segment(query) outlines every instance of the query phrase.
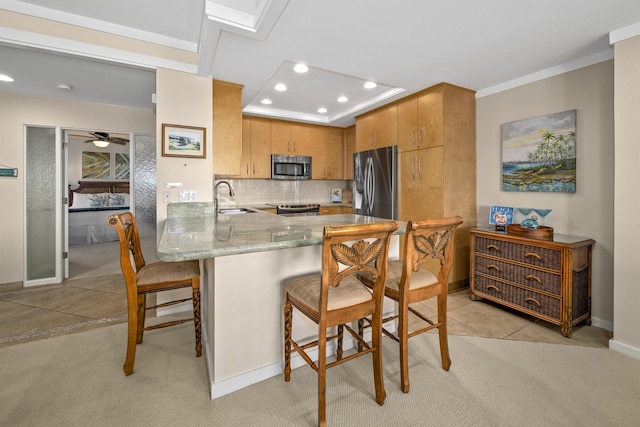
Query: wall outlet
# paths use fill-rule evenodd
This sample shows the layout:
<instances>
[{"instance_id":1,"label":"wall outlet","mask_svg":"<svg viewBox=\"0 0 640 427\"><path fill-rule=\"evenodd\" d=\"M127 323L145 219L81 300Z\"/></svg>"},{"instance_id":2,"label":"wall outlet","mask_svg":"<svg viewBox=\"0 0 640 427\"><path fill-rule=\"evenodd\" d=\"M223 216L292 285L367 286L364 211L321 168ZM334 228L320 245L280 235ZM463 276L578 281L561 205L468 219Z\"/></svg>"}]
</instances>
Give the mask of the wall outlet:
<instances>
[{"instance_id":1,"label":"wall outlet","mask_svg":"<svg viewBox=\"0 0 640 427\"><path fill-rule=\"evenodd\" d=\"M164 191L163 194L163 202L165 203L169 203L170 201L170 191Z\"/></svg>"},{"instance_id":2,"label":"wall outlet","mask_svg":"<svg viewBox=\"0 0 640 427\"><path fill-rule=\"evenodd\" d=\"M184 190L179 192L179 196L180 202L193 202L197 201L197 191Z\"/></svg>"}]
</instances>

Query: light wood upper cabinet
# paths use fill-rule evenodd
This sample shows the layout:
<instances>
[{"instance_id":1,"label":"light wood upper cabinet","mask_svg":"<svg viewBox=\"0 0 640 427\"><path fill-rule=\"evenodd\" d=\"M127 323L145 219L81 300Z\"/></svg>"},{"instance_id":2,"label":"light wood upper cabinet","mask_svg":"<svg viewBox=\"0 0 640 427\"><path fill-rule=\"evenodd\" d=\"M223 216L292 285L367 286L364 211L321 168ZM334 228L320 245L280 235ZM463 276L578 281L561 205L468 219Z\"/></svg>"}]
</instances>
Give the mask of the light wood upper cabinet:
<instances>
[{"instance_id":1,"label":"light wood upper cabinet","mask_svg":"<svg viewBox=\"0 0 640 427\"><path fill-rule=\"evenodd\" d=\"M245 116L242 120L243 127L242 172L241 177L246 178L270 178L271 174L270 149L271 127L270 120Z\"/></svg>"},{"instance_id":2,"label":"light wood upper cabinet","mask_svg":"<svg viewBox=\"0 0 640 427\"><path fill-rule=\"evenodd\" d=\"M418 101L416 97L412 97L405 100L399 101L397 105L397 143L399 152L414 150L418 149Z\"/></svg>"},{"instance_id":3,"label":"light wood upper cabinet","mask_svg":"<svg viewBox=\"0 0 640 427\"><path fill-rule=\"evenodd\" d=\"M310 148L312 159L312 179L334 179L336 180L344 179L344 129L334 127L310 126Z\"/></svg>"},{"instance_id":4,"label":"light wood upper cabinet","mask_svg":"<svg viewBox=\"0 0 640 427\"><path fill-rule=\"evenodd\" d=\"M468 90L445 84L440 84L424 91L418 98L418 148L441 146L444 144L444 117L445 113L454 114L447 122L449 126L457 126L455 114L466 113L467 109L454 113L451 108L458 108L450 104L450 98L455 97L459 90L463 90L468 94ZM446 105L443 97L446 90L448 96ZM451 119L455 123L449 123Z\"/></svg>"},{"instance_id":5,"label":"light wood upper cabinet","mask_svg":"<svg viewBox=\"0 0 640 427\"><path fill-rule=\"evenodd\" d=\"M392 104L379 109L365 115L356 118L356 148L357 152L378 148L397 145L397 108L396 104Z\"/></svg>"},{"instance_id":6,"label":"light wood upper cabinet","mask_svg":"<svg viewBox=\"0 0 640 427\"><path fill-rule=\"evenodd\" d=\"M356 130L355 125L345 129L345 153L344 158L345 170L344 179L349 180L353 179L353 172L354 164L353 155L356 151Z\"/></svg>"},{"instance_id":7,"label":"light wood upper cabinet","mask_svg":"<svg viewBox=\"0 0 640 427\"><path fill-rule=\"evenodd\" d=\"M302 155L306 156L310 155L309 145L310 129L307 125L290 122L275 120L271 120L271 154Z\"/></svg>"},{"instance_id":8,"label":"light wood upper cabinet","mask_svg":"<svg viewBox=\"0 0 640 427\"><path fill-rule=\"evenodd\" d=\"M213 160L213 174L228 175L241 175L242 164L242 85L217 80L213 80L212 88L213 92L213 134L212 138L213 144L212 154Z\"/></svg>"}]
</instances>

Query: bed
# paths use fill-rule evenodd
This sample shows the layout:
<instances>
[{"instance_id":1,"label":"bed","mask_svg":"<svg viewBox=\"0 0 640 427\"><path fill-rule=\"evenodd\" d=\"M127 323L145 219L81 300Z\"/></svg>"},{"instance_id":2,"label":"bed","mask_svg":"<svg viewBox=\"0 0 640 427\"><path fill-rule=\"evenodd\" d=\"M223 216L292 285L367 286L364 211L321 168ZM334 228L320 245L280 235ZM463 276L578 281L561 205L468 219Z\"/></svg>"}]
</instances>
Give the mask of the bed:
<instances>
[{"instance_id":1,"label":"bed","mask_svg":"<svg viewBox=\"0 0 640 427\"><path fill-rule=\"evenodd\" d=\"M78 187L73 189L69 186L69 228L69 244L89 244L119 240L116 231L106 223L108 216L119 211L129 210L129 182L105 181L78 181Z\"/></svg>"}]
</instances>

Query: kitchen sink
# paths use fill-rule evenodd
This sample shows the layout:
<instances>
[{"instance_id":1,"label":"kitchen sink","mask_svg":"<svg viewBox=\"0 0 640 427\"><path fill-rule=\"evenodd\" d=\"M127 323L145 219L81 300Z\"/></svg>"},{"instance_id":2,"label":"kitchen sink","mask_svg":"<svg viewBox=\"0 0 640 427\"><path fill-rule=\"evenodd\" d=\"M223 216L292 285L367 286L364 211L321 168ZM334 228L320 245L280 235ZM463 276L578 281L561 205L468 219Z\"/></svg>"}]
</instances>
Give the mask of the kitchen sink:
<instances>
[{"instance_id":1,"label":"kitchen sink","mask_svg":"<svg viewBox=\"0 0 640 427\"><path fill-rule=\"evenodd\" d=\"M222 208L218 210L218 214L222 215L233 214L240 214L253 213L256 211L251 209L243 208Z\"/></svg>"}]
</instances>

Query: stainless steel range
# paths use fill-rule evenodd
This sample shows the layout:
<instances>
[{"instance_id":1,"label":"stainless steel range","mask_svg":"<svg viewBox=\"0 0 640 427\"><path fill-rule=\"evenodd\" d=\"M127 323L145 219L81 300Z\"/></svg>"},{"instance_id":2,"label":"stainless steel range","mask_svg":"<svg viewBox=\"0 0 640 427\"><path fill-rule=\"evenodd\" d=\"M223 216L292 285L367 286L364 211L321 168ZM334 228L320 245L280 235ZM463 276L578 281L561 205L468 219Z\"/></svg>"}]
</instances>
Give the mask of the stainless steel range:
<instances>
[{"instance_id":1,"label":"stainless steel range","mask_svg":"<svg viewBox=\"0 0 640 427\"><path fill-rule=\"evenodd\" d=\"M295 216L304 216L319 215L319 204L280 204L276 206L276 212L278 215Z\"/></svg>"}]
</instances>

